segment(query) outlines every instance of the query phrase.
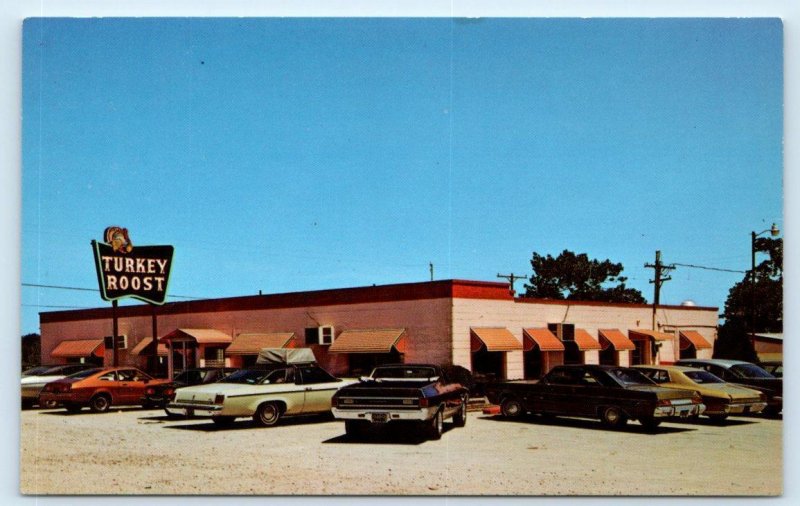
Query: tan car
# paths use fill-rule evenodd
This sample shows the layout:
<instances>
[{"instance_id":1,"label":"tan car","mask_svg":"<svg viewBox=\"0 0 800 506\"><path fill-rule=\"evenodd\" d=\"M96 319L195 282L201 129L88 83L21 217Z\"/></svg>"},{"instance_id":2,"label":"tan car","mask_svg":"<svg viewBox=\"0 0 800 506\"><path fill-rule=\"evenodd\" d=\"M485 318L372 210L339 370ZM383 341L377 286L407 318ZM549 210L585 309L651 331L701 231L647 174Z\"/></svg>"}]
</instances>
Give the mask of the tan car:
<instances>
[{"instance_id":1,"label":"tan car","mask_svg":"<svg viewBox=\"0 0 800 506\"><path fill-rule=\"evenodd\" d=\"M634 367L661 386L670 388L695 390L702 396L703 402L706 406L705 415L716 421L722 421L732 414L759 413L767 406L766 398L761 392L738 385L728 383L711 373L701 369L682 366L650 365L638 365Z\"/></svg>"}]
</instances>

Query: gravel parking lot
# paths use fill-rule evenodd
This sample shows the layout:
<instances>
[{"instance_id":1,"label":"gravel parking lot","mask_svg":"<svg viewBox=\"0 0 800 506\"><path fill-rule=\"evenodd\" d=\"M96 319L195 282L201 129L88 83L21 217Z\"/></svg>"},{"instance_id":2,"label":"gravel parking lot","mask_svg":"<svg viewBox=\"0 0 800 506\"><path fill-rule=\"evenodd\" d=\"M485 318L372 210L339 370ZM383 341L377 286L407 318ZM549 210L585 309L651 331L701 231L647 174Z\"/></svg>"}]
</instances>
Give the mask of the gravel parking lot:
<instances>
[{"instance_id":1,"label":"gravel parking lot","mask_svg":"<svg viewBox=\"0 0 800 506\"><path fill-rule=\"evenodd\" d=\"M22 410L20 425L21 448L20 489L23 494L330 495L688 495L779 495L782 491L782 421L757 417L732 418L721 426L702 420L696 423L665 423L653 434L633 422L621 431L603 429L598 421L533 417L518 422L471 411L465 429L449 427L440 441L425 441L411 434L376 434L358 441L345 436L343 423L325 417L288 420L273 428L255 428L249 419L240 419L230 428L220 429L206 419L168 419L162 411L121 408L105 414L69 414L62 410Z\"/></svg>"}]
</instances>

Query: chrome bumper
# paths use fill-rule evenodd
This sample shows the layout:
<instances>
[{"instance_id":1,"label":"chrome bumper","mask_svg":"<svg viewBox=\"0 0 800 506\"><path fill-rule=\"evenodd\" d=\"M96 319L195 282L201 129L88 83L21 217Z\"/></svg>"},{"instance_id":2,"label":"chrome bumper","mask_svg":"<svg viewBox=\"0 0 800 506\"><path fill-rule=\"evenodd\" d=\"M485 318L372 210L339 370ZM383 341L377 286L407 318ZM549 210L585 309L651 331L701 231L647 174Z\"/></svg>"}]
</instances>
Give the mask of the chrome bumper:
<instances>
[{"instance_id":1,"label":"chrome bumper","mask_svg":"<svg viewBox=\"0 0 800 506\"><path fill-rule=\"evenodd\" d=\"M331 411L336 419L353 420L361 420L373 423L386 423L394 421L423 421L430 420L435 414L439 407L432 407L410 410L381 410L380 408L370 409L348 409L332 408Z\"/></svg>"}]
</instances>

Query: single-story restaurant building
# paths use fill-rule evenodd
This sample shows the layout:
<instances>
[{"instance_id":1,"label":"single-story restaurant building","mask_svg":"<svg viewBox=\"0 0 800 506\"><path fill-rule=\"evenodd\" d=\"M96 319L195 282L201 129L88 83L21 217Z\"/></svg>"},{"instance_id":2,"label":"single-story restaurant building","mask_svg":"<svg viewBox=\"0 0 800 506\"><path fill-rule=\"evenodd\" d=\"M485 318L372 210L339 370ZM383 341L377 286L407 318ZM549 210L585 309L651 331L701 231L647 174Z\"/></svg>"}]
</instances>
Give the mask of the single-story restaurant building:
<instances>
[{"instance_id":1,"label":"single-story restaurant building","mask_svg":"<svg viewBox=\"0 0 800 506\"><path fill-rule=\"evenodd\" d=\"M437 281L262 295L168 303L162 306L136 305L118 307L117 363L155 370L165 376L188 367L222 365L237 367L252 365L261 347L311 347L321 366L338 375L366 374L375 364L416 362L460 365L479 375L508 379L536 378L558 363L630 364L672 363L683 357L710 358L717 333L718 307L658 305L654 311L653 305L535 299L514 296L507 283L458 280ZM112 307L40 313L42 363L91 362L112 366Z\"/></svg>"}]
</instances>

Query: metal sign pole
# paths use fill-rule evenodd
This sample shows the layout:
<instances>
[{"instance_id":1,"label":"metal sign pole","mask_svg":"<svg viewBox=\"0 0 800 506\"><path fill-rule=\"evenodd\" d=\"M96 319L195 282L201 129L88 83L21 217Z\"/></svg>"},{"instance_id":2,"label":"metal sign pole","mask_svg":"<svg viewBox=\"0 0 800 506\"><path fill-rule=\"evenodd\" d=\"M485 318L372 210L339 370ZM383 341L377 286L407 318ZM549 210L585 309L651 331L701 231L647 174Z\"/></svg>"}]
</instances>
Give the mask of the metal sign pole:
<instances>
[{"instance_id":1,"label":"metal sign pole","mask_svg":"<svg viewBox=\"0 0 800 506\"><path fill-rule=\"evenodd\" d=\"M118 301L113 299L112 304L112 318L113 322L112 337L112 344L113 356L112 363L113 367L118 367L117 337L118 333L118 324L117 313Z\"/></svg>"}]
</instances>

